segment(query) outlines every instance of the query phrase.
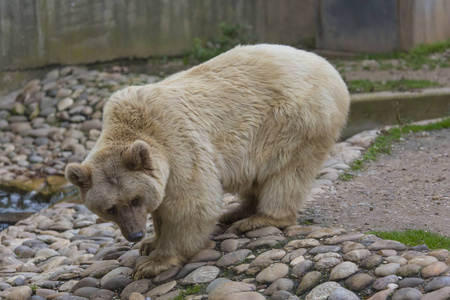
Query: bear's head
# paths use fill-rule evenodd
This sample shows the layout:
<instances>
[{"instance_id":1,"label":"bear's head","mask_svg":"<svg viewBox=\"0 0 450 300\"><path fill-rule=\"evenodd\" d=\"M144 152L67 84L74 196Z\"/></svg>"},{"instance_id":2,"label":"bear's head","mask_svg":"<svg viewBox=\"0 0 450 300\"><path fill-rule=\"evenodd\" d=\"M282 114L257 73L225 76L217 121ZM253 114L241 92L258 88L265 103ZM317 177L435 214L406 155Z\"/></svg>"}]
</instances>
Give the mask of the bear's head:
<instances>
[{"instance_id":1,"label":"bear's head","mask_svg":"<svg viewBox=\"0 0 450 300\"><path fill-rule=\"evenodd\" d=\"M130 145L124 146L107 146L94 150L82 164L72 163L67 165L65 173L68 180L79 188L81 199L88 208L105 220L114 222L118 224L124 237L128 240L134 242L141 240L146 235L146 226L147 214L157 209L163 200L165 187L168 174L168 169L166 161L159 152L151 148L145 141L136 141Z\"/></svg>"}]
</instances>

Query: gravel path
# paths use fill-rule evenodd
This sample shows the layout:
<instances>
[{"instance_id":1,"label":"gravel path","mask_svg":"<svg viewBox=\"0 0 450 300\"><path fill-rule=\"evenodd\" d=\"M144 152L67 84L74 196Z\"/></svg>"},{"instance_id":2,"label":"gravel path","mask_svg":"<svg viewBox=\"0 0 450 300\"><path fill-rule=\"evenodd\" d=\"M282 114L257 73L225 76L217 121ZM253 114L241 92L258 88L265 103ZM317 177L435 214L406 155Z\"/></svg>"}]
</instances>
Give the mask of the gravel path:
<instances>
[{"instance_id":1,"label":"gravel path","mask_svg":"<svg viewBox=\"0 0 450 300\"><path fill-rule=\"evenodd\" d=\"M390 155L381 155L378 160L365 165L363 171L359 173L357 177L349 181L337 181L335 185L328 187L324 195L314 197L314 201L309 205L304 217L321 225L343 226L358 231L422 229L448 236L450 235L450 129L436 131L416 133L405 136L401 142L393 145L393 149Z\"/></svg>"}]
</instances>

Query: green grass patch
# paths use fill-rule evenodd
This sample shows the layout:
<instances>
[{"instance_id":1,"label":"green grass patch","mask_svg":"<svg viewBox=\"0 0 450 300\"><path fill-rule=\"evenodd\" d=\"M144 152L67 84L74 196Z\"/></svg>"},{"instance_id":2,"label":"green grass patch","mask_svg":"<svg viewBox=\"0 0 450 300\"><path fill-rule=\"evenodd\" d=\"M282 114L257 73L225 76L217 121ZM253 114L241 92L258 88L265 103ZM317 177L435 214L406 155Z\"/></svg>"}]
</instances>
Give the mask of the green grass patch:
<instances>
[{"instance_id":1,"label":"green grass patch","mask_svg":"<svg viewBox=\"0 0 450 300\"><path fill-rule=\"evenodd\" d=\"M398 51L389 53L381 54L365 54L358 57L359 59L363 59L386 60L395 59L404 60L406 66L413 69L417 69L421 68L424 64L429 66L432 69L439 65L441 67L449 67L449 63L447 59L437 60L429 58L429 55L436 53L441 53L445 51L450 48L450 39L446 40L428 44L421 44L413 48L408 52L402 52Z\"/></svg>"},{"instance_id":2,"label":"green grass patch","mask_svg":"<svg viewBox=\"0 0 450 300\"><path fill-rule=\"evenodd\" d=\"M370 233L384 239L393 240L397 241L409 246L414 246L424 244L430 249L445 249L450 250L450 238L435 233L431 233L424 230L408 230L404 231L371 231Z\"/></svg>"},{"instance_id":3,"label":"green grass patch","mask_svg":"<svg viewBox=\"0 0 450 300\"><path fill-rule=\"evenodd\" d=\"M205 289L205 285L203 284L198 284L200 285L196 285L188 286L185 290L181 291L179 295L175 297L171 298L171 300L181 300L185 299L186 296L196 294L201 292Z\"/></svg>"},{"instance_id":4,"label":"green grass patch","mask_svg":"<svg viewBox=\"0 0 450 300\"><path fill-rule=\"evenodd\" d=\"M415 80L405 79L397 80L389 81L391 80L380 82L382 81L372 81L365 79L367 80L354 80L347 82L348 88L351 93L363 93L383 91L389 90L390 91L404 91L420 89L439 86L439 83L434 82L427 80Z\"/></svg>"},{"instance_id":5,"label":"green grass patch","mask_svg":"<svg viewBox=\"0 0 450 300\"><path fill-rule=\"evenodd\" d=\"M352 171L360 171L363 167L364 163L376 160L380 154L390 154L391 149L393 144L399 140L403 135L411 132L430 131L443 129L450 128L450 117L435 123L431 123L426 125L406 125L396 128L392 128L386 131L382 131L380 135L377 136L374 142L364 153L361 158L354 161L350 166ZM345 172L339 176L342 180L347 181L352 179L356 176L350 172Z\"/></svg>"}]
</instances>

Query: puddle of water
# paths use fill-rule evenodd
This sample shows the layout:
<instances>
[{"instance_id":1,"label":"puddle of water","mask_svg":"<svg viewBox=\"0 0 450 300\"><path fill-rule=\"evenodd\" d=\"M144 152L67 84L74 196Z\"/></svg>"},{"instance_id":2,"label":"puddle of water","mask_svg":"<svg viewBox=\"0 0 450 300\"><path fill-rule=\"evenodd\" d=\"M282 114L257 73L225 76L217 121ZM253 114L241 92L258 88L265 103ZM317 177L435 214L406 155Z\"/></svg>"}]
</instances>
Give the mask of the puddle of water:
<instances>
[{"instance_id":1,"label":"puddle of water","mask_svg":"<svg viewBox=\"0 0 450 300\"><path fill-rule=\"evenodd\" d=\"M52 196L47 196L34 192L27 192L29 193L3 187L0 187L0 231L5 229L10 225L14 224L18 221L25 218L34 213L48 207L57 202L70 198L77 197L77 190L74 188L63 189Z\"/></svg>"}]
</instances>

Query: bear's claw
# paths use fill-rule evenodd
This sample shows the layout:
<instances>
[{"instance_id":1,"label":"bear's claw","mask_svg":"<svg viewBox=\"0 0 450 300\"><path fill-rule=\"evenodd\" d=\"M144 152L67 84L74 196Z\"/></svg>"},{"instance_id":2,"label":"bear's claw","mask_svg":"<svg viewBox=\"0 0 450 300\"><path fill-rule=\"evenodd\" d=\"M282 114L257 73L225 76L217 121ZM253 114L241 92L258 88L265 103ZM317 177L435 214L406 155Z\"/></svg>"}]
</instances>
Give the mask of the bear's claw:
<instances>
[{"instance_id":1,"label":"bear's claw","mask_svg":"<svg viewBox=\"0 0 450 300\"><path fill-rule=\"evenodd\" d=\"M147 239L143 240L139 249L139 254L142 256L148 256L156 247L156 242L157 242L155 237L151 237L149 238L145 238Z\"/></svg>"}]
</instances>

